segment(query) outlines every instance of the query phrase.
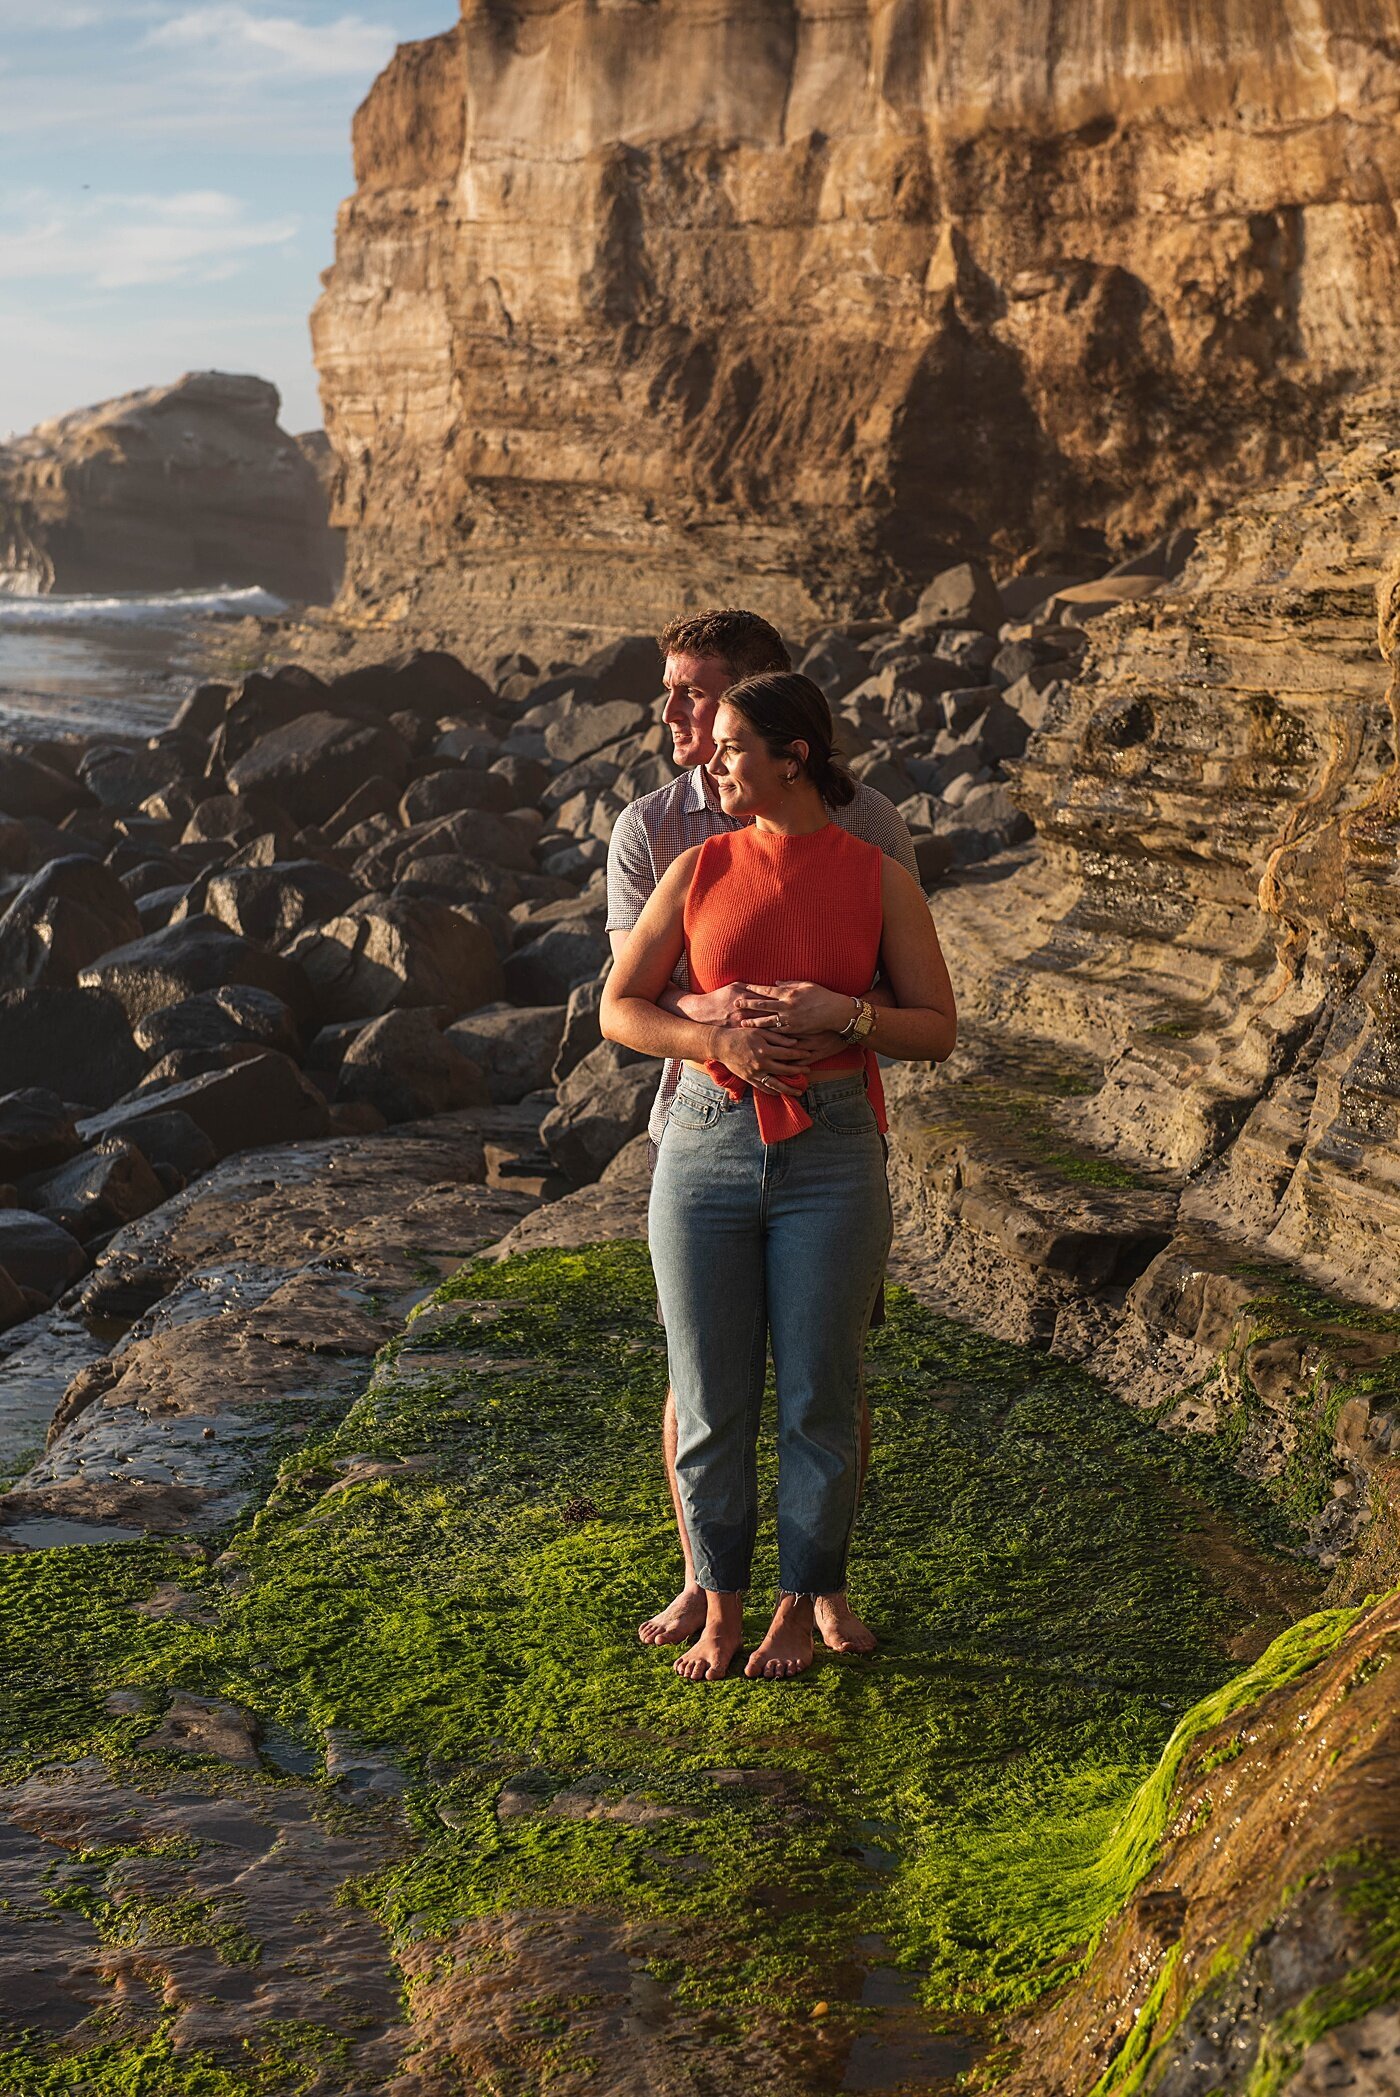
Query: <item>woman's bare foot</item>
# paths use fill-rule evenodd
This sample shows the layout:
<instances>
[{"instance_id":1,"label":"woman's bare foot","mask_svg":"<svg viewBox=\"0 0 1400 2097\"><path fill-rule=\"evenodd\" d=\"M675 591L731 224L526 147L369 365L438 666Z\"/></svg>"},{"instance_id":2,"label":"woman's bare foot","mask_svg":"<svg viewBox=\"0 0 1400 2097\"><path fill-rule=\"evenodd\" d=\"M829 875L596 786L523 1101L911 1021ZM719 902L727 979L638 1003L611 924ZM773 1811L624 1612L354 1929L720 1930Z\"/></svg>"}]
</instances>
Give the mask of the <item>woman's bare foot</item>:
<instances>
[{"instance_id":1,"label":"woman's bare foot","mask_svg":"<svg viewBox=\"0 0 1400 2097\"><path fill-rule=\"evenodd\" d=\"M850 1606L846 1594L842 1592L815 1598L815 1627L824 1644L834 1652L849 1654L867 1654L876 1650L878 1643L876 1636Z\"/></svg>"},{"instance_id":2,"label":"woman's bare foot","mask_svg":"<svg viewBox=\"0 0 1400 2097\"><path fill-rule=\"evenodd\" d=\"M811 1667L814 1656L813 1641L814 1608L812 1597L784 1595L780 1599L767 1633L746 1664L745 1675L752 1679L788 1679Z\"/></svg>"},{"instance_id":3,"label":"woman's bare foot","mask_svg":"<svg viewBox=\"0 0 1400 2097\"><path fill-rule=\"evenodd\" d=\"M717 1682L725 1678L742 1644L743 1632L743 1595L708 1592L705 1596L706 1620L700 1636L674 1663L675 1672L683 1679L693 1682Z\"/></svg>"},{"instance_id":4,"label":"woman's bare foot","mask_svg":"<svg viewBox=\"0 0 1400 2097\"><path fill-rule=\"evenodd\" d=\"M638 1638L645 1645L652 1646L685 1642L700 1630L706 1621L706 1598L704 1589L697 1584L688 1583L672 1603L639 1626Z\"/></svg>"}]
</instances>

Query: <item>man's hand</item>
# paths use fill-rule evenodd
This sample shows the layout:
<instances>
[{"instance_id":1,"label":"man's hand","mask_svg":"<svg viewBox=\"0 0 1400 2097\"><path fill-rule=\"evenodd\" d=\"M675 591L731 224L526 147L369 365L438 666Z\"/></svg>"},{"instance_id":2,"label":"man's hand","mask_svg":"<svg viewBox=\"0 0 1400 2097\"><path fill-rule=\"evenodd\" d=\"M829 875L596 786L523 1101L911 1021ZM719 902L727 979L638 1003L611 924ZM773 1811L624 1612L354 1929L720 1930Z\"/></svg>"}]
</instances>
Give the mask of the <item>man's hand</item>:
<instances>
[{"instance_id":1,"label":"man's hand","mask_svg":"<svg viewBox=\"0 0 1400 2097\"><path fill-rule=\"evenodd\" d=\"M670 985L659 1000L667 1009L701 1024L724 1027L736 1026L747 1008L740 1005L740 999L752 995L753 986L736 982L710 993L689 992Z\"/></svg>"}]
</instances>

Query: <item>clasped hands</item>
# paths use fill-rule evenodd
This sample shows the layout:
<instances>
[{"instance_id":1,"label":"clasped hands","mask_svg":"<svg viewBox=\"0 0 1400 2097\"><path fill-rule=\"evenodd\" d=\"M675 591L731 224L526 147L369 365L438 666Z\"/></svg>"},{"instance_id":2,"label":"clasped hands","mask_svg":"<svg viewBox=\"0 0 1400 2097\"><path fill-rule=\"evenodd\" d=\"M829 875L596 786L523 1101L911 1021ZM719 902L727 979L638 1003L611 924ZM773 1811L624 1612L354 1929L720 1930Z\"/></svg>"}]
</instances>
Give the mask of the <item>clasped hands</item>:
<instances>
[{"instance_id":1,"label":"clasped hands","mask_svg":"<svg viewBox=\"0 0 1400 2097\"><path fill-rule=\"evenodd\" d=\"M810 982L787 982L770 985L735 983L711 993L684 993L676 1002L684 1015L711 1029L710 1059L721 1062L737 1076L768 1091L798 1093L804 1088L809 1068L848 1047L839 1031L853 1018L853 999Z\"/></svg>"}]
</instances>

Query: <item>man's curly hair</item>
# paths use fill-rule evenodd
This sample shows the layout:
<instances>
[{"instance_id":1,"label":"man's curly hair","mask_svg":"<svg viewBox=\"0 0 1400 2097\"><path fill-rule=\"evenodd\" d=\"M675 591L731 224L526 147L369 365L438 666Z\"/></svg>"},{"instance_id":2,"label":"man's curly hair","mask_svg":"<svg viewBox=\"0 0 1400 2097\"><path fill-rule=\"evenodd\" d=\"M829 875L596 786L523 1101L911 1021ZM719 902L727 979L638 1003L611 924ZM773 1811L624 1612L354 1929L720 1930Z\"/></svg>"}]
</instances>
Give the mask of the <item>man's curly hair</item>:
<instances>
[{"instance_id":1,"label":"man's curly hair","mask_svg":"<svg viewBox=\"0 0 1400 2097\"><path fill-rule=\"evenodd\" d=\"M736 608L719 608L672 619L657 639L662 656L681 653L722 660L735 680L764 673L790 670L793 666L781 637L772 625L754 612Z\"/></svg>"}]
</instances>

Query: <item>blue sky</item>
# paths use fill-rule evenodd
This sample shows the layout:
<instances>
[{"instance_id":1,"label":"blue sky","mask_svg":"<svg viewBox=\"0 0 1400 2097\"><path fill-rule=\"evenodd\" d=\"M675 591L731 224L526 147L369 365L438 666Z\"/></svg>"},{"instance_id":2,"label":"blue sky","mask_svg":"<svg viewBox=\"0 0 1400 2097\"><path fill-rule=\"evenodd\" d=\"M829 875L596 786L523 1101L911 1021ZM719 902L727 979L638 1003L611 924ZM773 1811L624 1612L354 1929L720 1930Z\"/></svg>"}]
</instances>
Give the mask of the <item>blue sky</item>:
<instances>
[{"instance_id":1,"label":"blue sky","mask_svg":"<svg viewBox=\"0 0 1400 2097\"><path fill-rule=\"evenodd\" d=\"M283 424L297 431L321 422L306 325L321 270L332 260L335 207L350 188L349 126L352 113L397 42L438 33L455 20L455 0L370 0L361 13L323 0L198 0L182 5L173 0L0 0L0 436L79 406L204 367L272 378L283 394Z\"/></svg>"}]
</instances>

